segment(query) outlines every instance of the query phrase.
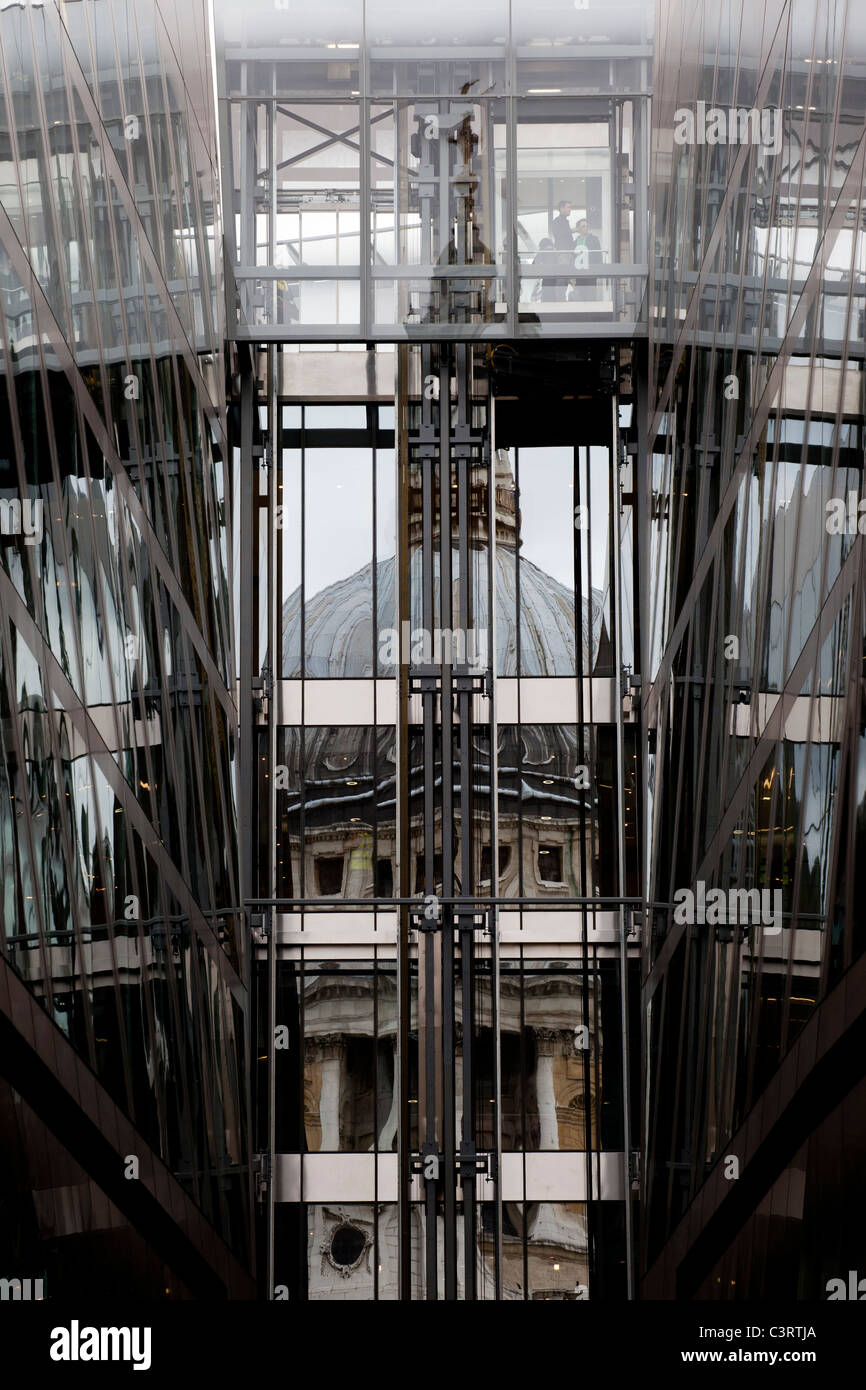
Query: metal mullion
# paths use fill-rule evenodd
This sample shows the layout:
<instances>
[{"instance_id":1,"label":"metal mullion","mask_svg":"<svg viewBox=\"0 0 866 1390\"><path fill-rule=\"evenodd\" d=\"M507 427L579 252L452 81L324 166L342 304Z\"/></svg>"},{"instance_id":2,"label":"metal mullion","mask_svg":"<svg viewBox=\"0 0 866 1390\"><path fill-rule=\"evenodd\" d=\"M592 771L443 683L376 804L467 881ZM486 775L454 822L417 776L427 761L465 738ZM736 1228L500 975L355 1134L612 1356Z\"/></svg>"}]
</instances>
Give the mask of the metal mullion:
<instances>
[{"instance_id":1,"label":"metal mullion","mask_svg":"<svg viewBox=\"0 0 866 1390\"><path fill-rule=\"evenodd\" d=\"M521 1202L522 1225L521 1230L521 1239L524 1285L524 1301L529 1301L529 1272L526 1209L527 1101L528 1093L528 1075L526 1053L526 1025L525 1006L526 974L524 948L522 941L520 945L519 970L519 1055L521 1095L520 1102L521 1144L521 1175L522 1179Z\"/></svg>"},{"instance_id":2,"label":"metal mullion","mask_svg":"<svg viewBox=\"0 0 866 1390\"><path fill-rule=\"evenodd\" d=\"M278 818L276 771L278 756L277 707L277 679L281 606L277 583L281 574L278 550L282 530L275 524L278 499L278 479L282 474L282 460L279 446L278 361L279 347L274 344L268 350L267 367L269 456L268 461L267 534L267 589L264 598L267 608L268 663L271 669L271 693L266 700L267 716L268 799L266 821L267 848L264 868L272 894L277 892L278 872L276 845ZM267 1187L267 1288L269 1299L274 1297L275 1220L274 1175L276 1140L276 1052L275 1048L277 975L275 914L270 910L268 940L268 1008L269 1016L268 1057L268 1139L269 1177Z\"/></svg>"},{"instance_id":3,"label":"metal mullion","mask_svg":"<svg viewBox=\"0 0 866 1390\"><path fill-rule=\"evenodd\" d=\"M591 955L593 1017L598 1021L601 1017L601 1002L603 981L600 967L597 943L593 943ZM595 1082L595 1096L603 1096L601 1048L593 1048L588 1067L589 1078ZM591 1295L593 1274L598 1243L596 1239L595 1223L588 1220L587 1225L590 1261L589 1266L589 1289ZM593 1132L591 1120L586 1135L595 1134L595 1146L592 1152L600 1156L603 1151L603 1144L600 1119ZM591 1116L592 1107L591 1103L592 1091L587 1087L586 1096L586 1113ZM589 1216L589 1204L593 1199L591 1185L587 1188L588 1218ZM590 1141L588 1136L585 1141L588 1151L590 1147Z\"/></svg>"},{"instance_id":4,"label":"metal mullion","mask_svg":"<svg viewBox=\"0 0 866 1390\"><path fill-rule=\"evenodd\" d=\"M514 454L515 506L515 554L514 559L515 581L515 645L517 704L517 717L515 746L518 871L518 896L522 898L524 894L524 864L523 805L521 767L521 712L522 664L521 619L522 598L520 576L521 565L520 508L520 447L515 445ZM523 924L523 915L521 911L521 931Z\"/></svg>"},{"instance_id":5,"label":"metal mullion","mask_svg":"<svg viewBox=\"0 0 866 1390\"><path fill-rule=\"evenodd\" d=\"M492 99L481 102L481 124L486 144L486 152L484 158L486 165L486 179L483 184L479 178L479 187L484 189L486 200L487 225L489 230L491 265L495 271L499 269L496 259L495 213L496 199L495 140L494 132L495 116L494 110L495 103ZM504 236L504 228L500 234Z\"/></svg>"},{"instance_id":6,"label":"metal mullion","mask_svg":"<svg viewBox=\"0 0 866 1390\"><path fill-rule=\"evenodd\" d=\"M520 273L517 240L517 200L518 180L517 157L517 61L513 38L513 19L509 5L505 73L505 94L503 101L505 120L507 223L510 233L508 240L510 255L506 270L505 290L507 303L506 326L506 336L512 340L518 337L520 285ZM520 672L518 659L518 677Z\"/></svg>"},{"instance_id":7,"label":"metal mullion","mask_svg":"<svg viewBox=\"0 0 866 1390\"><path fill-rule=\"evenodd\" d=\"M373 644L372 657L372 671L374 682L379 676L379 662L377 636L379 629L378 592L378 509L377 505L379 468L378 432L374 426L373 413L378 407L370 404L367 408L368 422L367 441L363 447L369 448L371 457L372 568L371 573L371 597L373 617L371 639ZM378 785L377 755L378 751L378 711L374 698L374 730L376 734L374 741L374 793L373 816L374 842L374 865L377 861L378 851L378 803L376 789ZM378 897L377 883L374 869L374 897Z\"/></svg>"},{"instance_id":8,"label":"metal mullion","mask_svg":"<svg viewBox=\"0 0 866 1390\"><path fill-rule=\"evenodd\" d=\"M239 837L241 849L241 899L246 899L255 888L252 850L255 830L253 822L255 750L252 745L255 714L252 693L252 650L254 587L253 566L241 564L240 569L238 680L238 714L241 737L239 765ZM252 453L256 407L255 396L255 370L251 352L241 352L239 471L240 476L239 531L239 552L252 554L253 523L256 513L253 503L253 466Z\"/></svg>"},{"instance_id":9,"label":"metal mullion","mask_svg":"<svg viewBox=\"0 0 866 1390\"><path fill-rule=\"evenodd\" d=\"M587 1223L590 1288L594 1266L594 1223L590 1218L593 1187L592 1146L592 1113L590 1103L591 1053L595 1053L595 1034L589 1030L590 1014L588 930L588 912L585 902L582 907L582 938L581 949L582 971L581 991L583 1022L588 1031L588 1045L584 1052L582 1069L586 1101L585 1112L584 1160L587 1201ZM577 705L579 765L586 765L586 732L584 698L583 531L574 527L574 603ZM586 796L581 788L579 807L581 893L585 896L587 892L586 835ZM577 507L582 503L580 459L580 449L584 449L587 462L587 506L589 510L589 476L590 446L578 445L573 456L573 499ZM589 601L589 641L591 678L592 634L591 577L590 572Z\"/></svg>"},{"instance_id":10,"label":"metal mullion","mask_svg":"<svg viewBox=\"0 0 866 1390\"><path fill-rule=\"evenodd\" d=\"M612 462L614 547L613 560L615 629L616 693L617 827L617 869L619 895L624 895L626 881L624 819L625 813L623 780L625 759L624 746L624 716L621 686L622 666L622 591L621 568L621 483L617 444L618 413L616 396L611 400L612 416ZM621 901L619 909L620 942L622 1053L624 1184L627 1300L634 1300L634 1282L631 1193L631 1145L627 990L628 979L627 954L626 908Z\"/></svg>"},{"instance_id":11,"label":"metal mullion","mask_svg":"<svg viewBox=\"0 0 866 1390\"><path fill-rule=\"evenodd\" d=\"M299 1065L300 1069L297 1104L298 1108L298 1146L299 1150L298 1171L299 1237L297 1245L298 1275L303 1297L309 1295L309 1272L306 1246L308 1223L304 1199L304 1158L307 1148L305 1120L303 1075L306 1052L306 1014L305 1005L307 970L307 959L306 948L302 942L299 952L300 977L299 1004L300 1035L299 1040ZM300 854L303 862L303 840Z\"/></svg>"},{"instance_id":12,"label":"metal mullion","mask_svg":"<svg viewBox=\"0 0 866 1390\"><path fill-rule=\"evenodd\" d=\"M277 175L276 169L277 151L277 126L275 100L269 100L265 106L269 164L268 177L268 266L275 266L276 258ZM271 322L278 327L278 303L277 280L268 283L268 310ZM269 407L273 403L269 399Z\"/></svg>"},{"instance_id":13,"label":"metal mullion","mask_svg":"<svg viewBox=\"0 0 866 1390\"><path fill-rule=\"evenodd\" d=\"M424 1044L425 1144L431 1152L437 1150L436 1121L436 967L433 934L428 934L423 941L424 967ZM424 881L425 896L435 896L435 691L428 690L422 694L423 714ZM423 625L432 636L434 612L433 457L428 455L421 459L422 487L422 560L421 571ZM435 1301L438 1295L437 1189L433 1180L425 1180L425 1196L426 1300ZM422 389L421 396L422 421L432 427L432 407ZM426 368L432 365L431 347L425 344L421 356L422 386Z\"/></svg>"},{"instance_id":14,"label":"metal mullion","mask_svg":"<svg viewBox=\"0 0 866 1390\"><path fill-rule=\"evenodd\" d=\"M463 1034L463 1125L461 1149L468 1158L476 1152L473 1037L474 1019L474 965L473 932L471 928L460 932L461 972L461 1003ZM461 895L471 900L474 890L473 819L473 766L472 761L473 695L465 689L459 695L460 749ZM472 609L469 493L471 469L465 443L457 464L457 482L459 569L459 626L463 643L467 640ZM464 1297L468 1302L476 1298L475 1240L476 1236L476 1176L462 1174L464 1214L464 1256L465 1264ZM457 424L464 438L471 428L472 397L471 392L471 350L465 343L457 346Z\"/></svg>"},{"instance_id":15,"label":"metal mullion","mask_svg":"<svg viewBox=\"0 0 866 1390\"><path fill-rule=\"evenodd\" d=\"M407 403L408 349L402 348L397 355L394 457L397 530L395 552L397 620L399 651L397 686L396 772L395 776L396 820L397 896L405 899L413 885L410 878L412 858L409 808L411 779L410 765L411 753L408 720L408 657L403 643L409 616L409 473L406 419ZM395 1083L399 1093L398 1177L399 1298L410 1302L412 1294L412 1234L409 1154L411 1147L408 1088L409 1066L409 1037L411 1021L411 977L409 954L408 910L401 904L398 913L398 1026Z\"/></svg>"},{"instance_id":16,"label":"metal mullion","mask_svg":"<svg viewBox=\"0 0 866 1390\"><path fill-rule=\"evenodd\" d=\"M237 249L237 263L256 265L256 219L255 186L258 162L257 147L257 121L260 99L243 102L238 108L239 121L242 125L238 132L239 152L239 178L240 232L239 237L240 245ZM234 233L234 198L231 203L233 228Z\"/></svg>"},{"instance_id":17,"label":"metal mullion","mask_svg":"<svg viewBox=\"0 0 866 1390\"><path fill-rule=\"evenodd\" d=\"M359 176L359 230L360 309L359 314L361 330L366 333L371 330L374 316L371 300L372 291L371 276L372 243L371 226L372 183L371 172L372 144L370 129L370 103L367 94L369 87L367 72L368 61L366 48L362 45L359 106L361 126L361 142Z\"/></svg>"},{"instance_id":18,"label":"metal mullion","mask_svg":"<svg viewBox=\"0 0 866 1390\"><path fill-rule=\"evenodd\" d=\"M489 421L489 440L487 460L488 503L487 516L488 540L487 575L489 690L488 710L489 766L489 803L491 858L491 885L498 897L499 882L498 726L496 717L497 703L497 654L496 649L497 611L495 582L497 570L496 505L496 476L495 397L489 389L488 399ZM495 1253L494 1300L499 1301L502 1295L502 1247L503 1243L502 1216L502 1083L499 926L499 909L493 908L491 914L490 946L491 954L491 1004L494 1058L494 1106L495 1218L494 1229Z\"/></svg>"},{"instance_id":19,"label":"metal mullion","mask_svg":"<svg viewBox=\"0 0 866 1390\"><path fill-rule=\"evenodd\" d=\"M374 942L372 957L373 1035L373 1181L374 1192L373 1197L373 1301L379 1301L379 1123L378 1119L379 1071L379 1023L378 994L379 980L377 947ZM376 765L374 757L374 770Z\"/></svg>"},{"instance_id":20,"label":"metal mullion","mask_svg":"<svg viewBox=\"0 0 866 1390\"><path fill-rule=\"evenodd\" d=\"M438 246L435 258L438 264L444 255L447 267L452 224L450 174L451 163L450 152L450 141L440 138L435 141L435 171L434 180L438 185L438 197L433 205L438 207ZM439 115L447 115L451 103L445 98L439 97L436 102ZM440 299L437 323L449 322L449 316ZM446 278L446 297L454 285L450 276ZM434 251L433 239L431 235L431 263L434 259Z\"/></svg>"},{"instance_id":21,"label":"metal mullion","mask_svg":"<svg viewBox=\"0 0 866 1390\"><path fill-rule=\"evenodd\" d=\"M444 1294L446 1302L457 1299L457 1251L455 1067L455 940L453 915L449 910L443 917L441 940L442 1133L444 1188ZM439 626L443 632L452 630L453 586L451 506L452 454L450 386L451 366L450 355L442 352L439 359ZM442 824L441 829L443 895L450 898L454 893L454 791L453 787L454 715L451 655L440 642L441 669L440 743ZM461 363L458 350L456 366L459 392ZM464 1059L467 1041L464 1030Z\"/></svg>"},{"instance_id":22,"label":"metal mullion","mask_svg":"<svg viewBox=\"0 0 866 1390\"><path fill-rule=\"evenodd\" d=\"M259 1065L263 1035L261 1012L262 1004L261 957L251 944L249 960L248 1009L244 1059L249 1080L246 1098L246 1114L250 1137L250 1156L247 1187L253 1236L251 1259L257 1281L261 1280L261 1236L263 1218L261 1210L260 1189L257 1184L252 1155L261 1153L264 1147L260 1113L260 1100L263 1085ZM273 1155L271 1155L272 1167L267 1181L273 1182ZM272 930L275 917L273 912L269 914Z\"/></svg>"},{"instance_id":23,"label":"metal mullion","mask_svg":"<svg viewBox=\"0 0 866 1390\"><path fill-rule=\"evenodd\" d=\"M307 531L306 490L307 463L306 456L306 406L302 405L299 455L300 475L300 512L301 516L300 533L300 587L301 591L300 634L301 718L299 768L299 878L298 892L301 898L307 897L305 838L305 796L307 675L306 668L306 612L307 594L306 571L306 535Z\"/></svg>"}]
</instances>

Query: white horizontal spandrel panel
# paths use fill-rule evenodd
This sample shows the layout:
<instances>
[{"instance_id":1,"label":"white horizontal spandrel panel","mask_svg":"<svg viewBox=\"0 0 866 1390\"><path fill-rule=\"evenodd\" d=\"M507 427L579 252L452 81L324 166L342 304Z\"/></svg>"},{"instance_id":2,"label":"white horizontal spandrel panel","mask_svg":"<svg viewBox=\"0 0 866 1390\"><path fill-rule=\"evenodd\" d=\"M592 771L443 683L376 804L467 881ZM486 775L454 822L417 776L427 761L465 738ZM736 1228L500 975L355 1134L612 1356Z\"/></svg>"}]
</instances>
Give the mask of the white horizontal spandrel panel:
<instances>
[{"instance_id":1,"label":"white horizontal spandrel panel","mask_svg":"<svg viewBox=\"0 0 866 1390\"><path fill-rule=\"evenodd\" d=\"M397 703L397 683L391 679L281 681L279 693L279 722L286 725L335 726L393 725L396 721ZM496 718L498 724L572 724L577 722L578 705L576 681L570 677L540 677L536 678L499 678L496 683ZM615 720L614 683L605 677L584 680L584 719L587 724L609 724ZM419 724L423 721L423 703L419 694L409 697L408 723ZM489 701L482 696L472 700L475 720L484 724L489 718Z\"/></svg>"},{"instance_id":2,"label":"white horizontal spandrel panel","mask_svg":"<svg viewBox=\"0 0 866 1390\"><path fill-rule=\"evenodd\" d=\"M520 912L505 909L499 912L499 940L504 943L538 940L554 943L583 942L583 916L581 910L548 911L544 909ZM588 940L592 942L610 942L619 940L619 920L617 912L609 909L600 910L587 913L588 923Z\"/></svg>"},{"instance_id":3,"label":"white horizontal spandrel panel","mask_svg":"<svg viewBox=\"0 0 866 1390\"><path fill-rule=\"evenodd\" d=\"M503 677L497 679L495 685L495 701L497 713L497 722L501 724L516 724L518 720L518 680L514 677Z\"/></svg>"},{"instance_id":4,"label":"white horizontal spandrel panel","mask_svg":"<svg viewBox=\"0 0 866 1390\"><path fill-rule=\"evenodd\" d=\"M361 726L375 724L375 680L309 680L304 682L303 718L305 725L316 725Z\"/></svg>"},{"instance_id":5,"label":"white horizontal spandrel panel","mask_svg":"<svg viewBox=\"0 0 866 1390\"><path fill-rule=\"evenodd\" d=\"M339 726L367 725L371 724L392 725L396 723L397 699L397 682L389 679L367 680L341 680L319 680L303 682L299 680L281 680L278 685L278 723L286 726L331 724Z\"/></svg>"},{"instance_id":6,"label":"white horizontal spandrel panel","mask_svg":"<svg viewBox=\"0 0 866 1390\"><path fill-rule=\"evenodd\" d=\"M280 680L278 687L278 722L282 725L299 725L302 721L302 687L303 683L299 680Z\"/></svg>"},{"instance_id":7,"label":"white horizontal spandrel panel","mask_svg":"<svg viewBox=\"0 0 866 1390\"><path fill-rule=\"evenodd\" d=\"M343 1201L351 1202L396 1201L398 1194L398 1163L396 1154L327 1154L277 1154L274 1161L275 1200L279 1202L296 1202L302 1200L308 1203ZM303 1161L303 1188L301 1188L301 1161Z\"/></svg>"},{"instance_id":8,"label":"white horizontal spandrel panel","mask_svg":"<svg viewBox=\"0 0 866 1390\"><path fill-rule=\"evenodd\" d=\"M277 1154L274 1160L275 1199L279 1202L374 1201L390 1202L398 1200L398 1159L395 1153L365 1154ZM526 1153L502 1153L501 1164L502 1198L506 1201L587 1201L587 1161L585 1153ZM625 1191L622 1152L591 1154L591 1191L594 1200L622 1200ZM492 1200L491 1183L481 1180L480 1200ZM421 1197L420 1187L413 1182L413 1199ZM301 1188L301 1163L303 1159L303 1192Z\"/></svg>"},{"instance_id":9,"label":"white horizontal spandrel panel","mask_svg":"<svg viewBox=\"0 0 866 1390\"><path fill-rule=\"evenodd\" d=\"M274 1198L276 1202L296 1202L300 1200L300 1168L301 1156L297 1154L278 1154L274 1156L273 1166Z\"/></svg>"},{"instance_id":10,"label":"white horizontal spandrel panel","mask_svg":"<svg viewBox=\"0 0 866 1390\"><path fill-rule=\"evenodd\" d=\"M397 680L385 679L379 679L375 681L376 689L376 723L380 725L396 725L397 713Z\"/></svg>"},{"instance_id":11,"label":"white horizontal spandrel panel","mask_svg":"<svg viewBox=\"0 0 866 1390\"><path fill-rule=\"evenodd\" d=\"M503 1201L585 1201L588 1195L587 1155L583 1152L557 1153L502 1153L501 1168ZM620 1151L590 1155L592 1197L597 1200L622 1200L624 1193L623 1155Z\"/></svg>"},{"instance_id":12,"label":"white horizontal spandrel panel","mask_svg":"<svg viewBox=\"0 0 866 1390\"><path fill-rule=\"evenodd\" d=\"M398 1157L397 1153L379 1153L377 1157L378 1173L378 1201L397 1201L399 1196L399 1176Z\"/></svg>"},{"instance_id":13,"label":"white horizontal spandrel panel","mask_svg":"<svg viewBox=\"0 0 866 1390\"><path fill-rule=\"evenodd\" d=\"M319 943L337 944L396 944L397 920L395 913L376 913L359 910L348 910L341 912L315 912L278 914L276 921L277 942L281 944L314 947Z\"/></svg>"},{"instance_id":14,"label":"white horizontal spandrel panel","mask_svg":"<svg viewBox=\"0 0 866 1390\"><path fill-rule=\"evenodd\" d=\"M375 1157L371 1154L304 1154L303 1159L303 1201L313 1203L327 1201L373 1201L375 1197Z\"/></svg>"},{"instance_id":15,"label":"white horizontal spandrel panel","mask_svg":"<svg viewBox=\"0 0 866 1390\"><path fill-rule=\"evenodd\" d=\"M576 723L578 715L578 693L576 680L571 677L524 677L519 680L519 719L523 724ZM615 718L615 683L612 679L598 677L583 680L584 719L586 723L611 723ZM516 722L516 713L513 719L505 719L500 700L496 718L498 723ZM506 685L501 680L497 686ZM513 708L513 699L508 702Z\"/></svg>"}]
</instances>

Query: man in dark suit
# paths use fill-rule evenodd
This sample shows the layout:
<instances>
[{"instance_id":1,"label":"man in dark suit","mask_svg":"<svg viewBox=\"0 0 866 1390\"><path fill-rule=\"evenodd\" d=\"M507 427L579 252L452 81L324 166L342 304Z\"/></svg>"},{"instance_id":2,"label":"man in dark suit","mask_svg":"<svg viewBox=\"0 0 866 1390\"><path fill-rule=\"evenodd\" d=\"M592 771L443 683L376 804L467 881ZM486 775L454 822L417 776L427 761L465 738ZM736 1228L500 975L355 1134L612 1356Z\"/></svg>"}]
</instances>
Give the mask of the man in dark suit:
<instances>
[{"instance_id":1,"label":"man in dark suit","mask_svg":"<svg viewBox=\"0 0 866 1390\"><path fill-rule=\"evenodd\" d=\"M552 233L554 245L557 250L572 252L574 247L574 235L568 220L572 210L572 206L566 199L558 203L558 214L552 221Z\"/></svg>"}]
</instances>

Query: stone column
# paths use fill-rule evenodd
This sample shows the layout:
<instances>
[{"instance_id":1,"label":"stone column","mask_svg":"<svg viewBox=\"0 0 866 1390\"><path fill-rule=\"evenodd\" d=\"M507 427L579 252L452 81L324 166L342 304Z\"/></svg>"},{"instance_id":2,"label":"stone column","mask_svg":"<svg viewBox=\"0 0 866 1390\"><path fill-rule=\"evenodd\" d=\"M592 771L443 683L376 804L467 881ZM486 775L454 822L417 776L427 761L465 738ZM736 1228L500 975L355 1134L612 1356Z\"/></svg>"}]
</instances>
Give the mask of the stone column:
<instances>
[{"instance_id":1,"label":"stone column","mask_svg":"<svg viewBox=\"0 0 866 1390\"><path fill-rule=\"evenodd\" d=\"M537 1057L536 1070L536 1089L539 1118L539 1149L544 1150L559 1150L559 1139L554 1078L554 1061L561 1044L559 1029L535 1029Z\"/></svg>"},{"instance_id":2,"label":"stone column","mask_svg":"<svg viewBox=\"0 0 866 1390\"><path fill-rule=\"evenodd\" d=\"M321 1125L321 1151L337 1151L340 1146L341 1075L344 1050L344 1038L342 1033L329 1033L307 1039L308 1057L311 1063L318 1063L321 1080L319 1106L319 1117Z\"/></svg>"}]
</instances>

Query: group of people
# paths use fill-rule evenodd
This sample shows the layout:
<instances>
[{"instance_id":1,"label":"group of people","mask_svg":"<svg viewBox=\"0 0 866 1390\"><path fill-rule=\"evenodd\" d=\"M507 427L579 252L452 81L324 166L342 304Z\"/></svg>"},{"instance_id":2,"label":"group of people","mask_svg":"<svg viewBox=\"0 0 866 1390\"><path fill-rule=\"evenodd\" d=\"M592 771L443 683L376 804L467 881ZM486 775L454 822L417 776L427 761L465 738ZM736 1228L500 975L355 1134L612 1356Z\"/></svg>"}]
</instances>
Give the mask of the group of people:
<instances>
[{"instance_id":1,"label":"group of people","mask_svg":"<svg viewBox=\"0 0 866 1390\"><path fill-rule=\"evenodd\" d=\"M594 297L594 280L573 278L575 268L584 268L601 262L601 249L598 237L590 231L586 217L579 218L574 229L569 221L573 205L565 199L558 203L557 215L551 223L552 237L542 237L531 267L540 273L534 297L543 300L563 301Z\"/></svg>"}]
</instances>

